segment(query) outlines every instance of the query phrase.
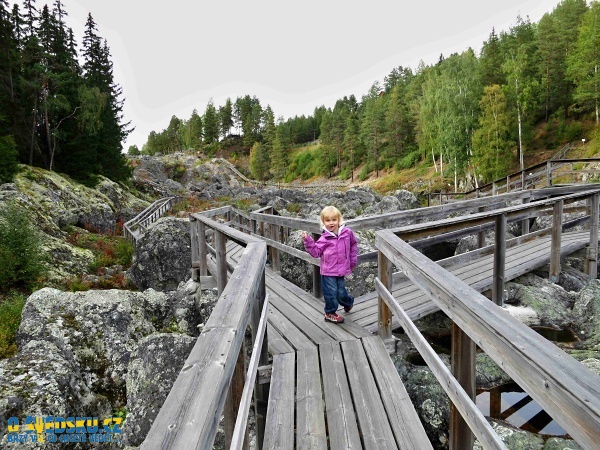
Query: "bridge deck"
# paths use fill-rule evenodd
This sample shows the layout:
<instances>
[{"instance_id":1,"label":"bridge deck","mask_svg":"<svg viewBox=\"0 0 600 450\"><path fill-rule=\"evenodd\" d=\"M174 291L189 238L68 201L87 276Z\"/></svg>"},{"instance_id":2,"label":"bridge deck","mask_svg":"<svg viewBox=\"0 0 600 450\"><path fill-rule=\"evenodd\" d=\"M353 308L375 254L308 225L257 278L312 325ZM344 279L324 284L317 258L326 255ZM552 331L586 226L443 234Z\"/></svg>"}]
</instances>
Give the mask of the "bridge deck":
<instances>
[{"instance_id":1,"label":"bridge deck","mask_svg":"<svg viewBox=\"0 0 600 450\"><path fill-rule=\"evenodd\" d=\"M264 445L264 449L321 448L325 449L384 448L432 448L423 427L382 341L372 334L377 328L377 293L369 293L356 299L356 305L352 312L345 314L347 320L338 326L323 320L323 302L267 268L266 285L270 300L268 331L269 350L273 357L273 362ZM550 262L550 238L541 238L507 249L505 276L508 281ZM468 261L458 261L445 267L481 293L492 287L493 254ZM412 319L418 318L437 310L436 305L406 278L399 275L394 282L393 294ZM561 254L566 255L584 247L590 238L588 232L562 234ZM228 259L235 265L243 249L232 241L227 246Z\"/></svg>"}]
</instances>

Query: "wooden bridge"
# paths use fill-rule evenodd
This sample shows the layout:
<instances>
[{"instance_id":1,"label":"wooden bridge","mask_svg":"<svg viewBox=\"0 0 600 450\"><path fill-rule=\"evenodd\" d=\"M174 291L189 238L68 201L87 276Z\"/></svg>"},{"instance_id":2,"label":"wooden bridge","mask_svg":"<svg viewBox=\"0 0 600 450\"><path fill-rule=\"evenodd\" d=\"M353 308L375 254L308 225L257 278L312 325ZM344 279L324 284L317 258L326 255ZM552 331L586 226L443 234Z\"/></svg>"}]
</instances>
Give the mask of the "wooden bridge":
<instances>
[{"instance_id":1,"label":"wooden bridge","mask_svg":"<svg viewBox=\"0 0 600 450\"><path fill-rule=\"evenodd\" d=\"M313 275L313 292L307 293L279 275L281 253L297 259L296 264L310 264L317 275L319 261L285 243L293 229L319 234L318 222L279 216L271 208L247 214L230 206L191 215L192 273L197 282L217 284L220 298L141 448L212 448L221 416L225 422L226 448L249 448L247 419L252 405L256 427L257 448L270 449L422 449L433 448L388 353L394 327L403 328L451 400L450 449L471 449L475 438L487 449L507 448L475 405L475 350L477 346L495 361L585 449L596 449L600 440L600 377L504 311L504 282L547 264L550 278L558 279L561 256L584 250L587 274L597 277L598 228L600 185L585 185L521 191L348 221L353 230L375 229L377 251L359 256L359 263L378 261L377 291L361 296L343 324L335 325L324 321L319 277ZM446 367L411 321L441 309L453 322L450 371ZM417 249L469 235L477 236L479 249L440 261L430 261ZM540 217L552 218L550 227L530 231L531 220ZM484 246L483 234L492 230L495 244ZM518 238L506 239L507 227L519 228ZM247 363L246 335L251 336L252 352Z\"/></svg>"}]
</instances>

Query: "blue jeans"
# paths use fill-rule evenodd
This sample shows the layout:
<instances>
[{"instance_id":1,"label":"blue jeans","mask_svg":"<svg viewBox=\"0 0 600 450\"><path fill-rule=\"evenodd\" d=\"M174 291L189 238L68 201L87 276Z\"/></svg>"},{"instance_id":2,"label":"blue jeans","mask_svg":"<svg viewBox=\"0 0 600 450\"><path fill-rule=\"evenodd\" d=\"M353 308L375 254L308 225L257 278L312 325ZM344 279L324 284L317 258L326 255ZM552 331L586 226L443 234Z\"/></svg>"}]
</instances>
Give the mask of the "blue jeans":
<instances>
[{"instance_id":1,"label":"blue jeans","mask_svg":"<svg viewBox=\"0 0 600 450\"><path fill-rule=\"evenodd\" d=\"M321 275L322 289L325 302L325 313L335 313L340 305L350 307L354 304L354 298L348 294L346 290L344 276L327 276Z\"/></svg>"}]
</instances>

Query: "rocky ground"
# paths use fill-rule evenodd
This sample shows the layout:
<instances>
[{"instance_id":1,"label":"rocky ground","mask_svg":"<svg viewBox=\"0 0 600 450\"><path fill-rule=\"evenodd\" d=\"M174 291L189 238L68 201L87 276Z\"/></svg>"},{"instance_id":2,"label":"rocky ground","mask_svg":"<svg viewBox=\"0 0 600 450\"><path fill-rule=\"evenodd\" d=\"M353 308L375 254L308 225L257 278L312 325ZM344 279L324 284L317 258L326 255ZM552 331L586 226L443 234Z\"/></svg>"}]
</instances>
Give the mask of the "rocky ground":
<instances>
[{"instance_id":1,"label":"rocky ground","mask_svg":"<svg viewBox=\"0 0 600 450\"><path fill-rule=\"evenodd\" d=\"M135 259L127 274L139 291L104 290L72 293L46 287L28 297L18 335L19 353L14 357L0 361L0 447L22 445L7 443L8 420L12 417L42 416L124 416L122 443L102 444L103 448L139 447L216 301L215 290L198 291L199 286L189 280L190 245L187 218L164 217L150 227L138 242ZM201 162L195 155L164 158L143 158L135 161L134 191L104 180L98 190L86 189L55 175L34 169L13 184L0 186L0 202L13 199L35 211L45 235L46 251L51 253L55 278L83 270L91 256L63 241L65 224L112 231L119 220L129 220L158 195L194 196L203 200L241 202L251 209L272 204L281 214L316 219L321 208L329 203L339 207L347 219L417 207L417 199L406 190L383 196L367 188L353 188L343 192L322 189L316 192L287 189L259 189L239 181L229 169L215 161ZM572 330L578 339L570 343L557 344L592 370L600 374L600 282L583 275L579 258L565 259L559 283L552 285L543 269L508 283L507 309L530 325ZM394 360L436 449L447 448L449 401L427 367L414 362L415 348L399 334L401 342ZM544 437L513 428L505 422L492 421L495 428L511 449L580 449L569 439ZM477 356L477 387L490 388L510 381L504 372L485 355ZM348 281L349 289L356 295L372 290L377 265L370 263L360 266ZM282 274L308 290L312 285L310 268L284 256L282 263ZM450 324L442 314L434 314L418 322L421 331L445 332ZM97 444L28 444L25 448L92 448ZM359 232L361 253L374 249L374 233ZM469 241L448 243L454 252L462 252L470 246ZM298 232L290 237L289 244L301 248Z\"/></svg>"}]
</instances>

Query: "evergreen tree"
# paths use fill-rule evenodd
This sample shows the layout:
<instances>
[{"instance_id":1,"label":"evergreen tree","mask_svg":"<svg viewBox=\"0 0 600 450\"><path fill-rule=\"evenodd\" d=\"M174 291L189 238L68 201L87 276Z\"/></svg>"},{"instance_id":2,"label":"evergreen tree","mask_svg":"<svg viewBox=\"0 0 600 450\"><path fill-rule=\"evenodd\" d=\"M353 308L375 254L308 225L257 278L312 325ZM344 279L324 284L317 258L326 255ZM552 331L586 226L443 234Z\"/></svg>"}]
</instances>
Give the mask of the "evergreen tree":
<instances>
[{"instance_id":1,"label":"evergreen tree","mask_svg":"<svg viewBox=\"0 0 600 450\"><path fill-rule=\"evenodd\" d=\"M14 140L9 134L4 136L0 136L0 184L12 182L14 177L18 172L19 168L17 158L18 154Z\"/></svg>"},{"instance_id":2,"label":"evergreen tree","mask_svg":"<svg viewBox=\"0 0 600 450\"><path fill-rule=\"evenodd\" d=\"M224 138L228 136L232 127L234 123L233 118L233 109L231 99L227 98L225 105L219 108L219 112L220 126L221 136Z\"/></svg>"},{"instance_id":3,"label":"evergreen tree","mask_svg":"<svg viewBox=\"0 0 600 450\"><path fill-rule=\"evenodd\" d=\"M269 172L269 157L267 152L262 144L258 142L255 142L251 149L250 153L249 162L250 170L254 178L258 180L263 181L267 179Z\"/></svg>"},{"instance_id":4,"label":"evergreen tree","mask_svg":"<svg viewBox=\"0 0 600 450\"><path fill-rule=\"evenodd\" d=\"M594 111L595 115L596 124L600 124L600 3L596 2L592 2L591 6L584 16L577 42L572 51L568 57L567 74L576 86L574 97L580 107L587 111Z\"/></svg>"},{"instance_id":5,"label":"evergreen tree","mask_svg":"<svg viewBox=\"0 0 600 450\"><path fill-rule=\"evenodd\" d=\"M76 178L88 182L95 182L95 174L101 174L115 181L125 180L131 176L132 170L122 152L122 143L130 132L129 123L122 123L123 111L122 89L114 82L113 67L107 43L98 36L95 22L89 13L86 23L83 42L83 77L86 89L97 89L100 94L97 99L105 98L106 104L98 109L100 114L98 118L100 126L97 128L87 127L87 135L83 143L87 147L78 151L78 157L73 158L75 152L70 154L70 166L73 170L72 175Z\"/></svg>"},{"instance_id":6,"label":"evergreen tree","mask_svg":"<svg viewBox=\"0 0 600 450\"><path fill-rule=\"evenodd\" d=\"M211 98L207 104L203 118L204 143L209 145L218 142L219 130L219 121L217 111Z\"/></svg>"}]
</instances>

